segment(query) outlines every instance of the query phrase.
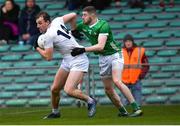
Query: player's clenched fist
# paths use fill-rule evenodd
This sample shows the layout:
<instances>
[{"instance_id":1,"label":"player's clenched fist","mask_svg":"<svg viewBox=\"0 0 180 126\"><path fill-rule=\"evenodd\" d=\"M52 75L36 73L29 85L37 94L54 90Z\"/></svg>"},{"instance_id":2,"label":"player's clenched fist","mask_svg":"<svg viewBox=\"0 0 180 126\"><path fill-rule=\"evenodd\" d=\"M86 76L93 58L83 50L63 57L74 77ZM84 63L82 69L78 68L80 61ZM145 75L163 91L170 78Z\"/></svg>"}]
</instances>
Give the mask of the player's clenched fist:
<instances>
[{"instance_id":1,"label":"player's clenched fist","mask_svg":"<svg viewBox=\"0 0 180 126\"><path fill-rule=\"evenodd\" d=\"M83 34L81 33L77 30L72 30L71 32L74 37L80 40L84 39L83 38Z\"/></svg>"},{"instance_id":2,"label":"player's clenched fist","mask_svg":"<svg viewBox=\"0 0 180 126\"><path fill-rule=\"evenodd\" d=\"M73 48L71 54L73 56L75 56L81 54L85 52L85 48L81 48L77 47L75 48Z\"/></svg>"}]
</instances>

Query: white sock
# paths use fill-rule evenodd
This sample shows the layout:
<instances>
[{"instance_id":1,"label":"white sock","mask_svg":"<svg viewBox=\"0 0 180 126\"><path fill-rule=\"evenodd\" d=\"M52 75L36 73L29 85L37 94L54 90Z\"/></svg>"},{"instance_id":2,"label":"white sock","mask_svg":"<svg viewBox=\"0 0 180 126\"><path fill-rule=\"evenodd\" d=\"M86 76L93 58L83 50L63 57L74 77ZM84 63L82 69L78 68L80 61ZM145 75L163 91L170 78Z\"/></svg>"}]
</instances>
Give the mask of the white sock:
<instances>
[{"instance_id":1,"label":"white sock","mask_svg":"<svg viewBox=\"0 0 180 126\"><path fill-rule=\"evenodd\" d=\"M88 99L87 103L93 103L94 100L90 97L88 97Z\"/></svg>"},{"instance_id":2,"label":"white sock","mask_svg":"<svg viewBox=\"0 0 180 126\"><path fill-rule=\"evenodd\" d=\"M56 113L55 114L59 113L59 109L58 108L56 109L52 109L52 113Z\"/></svg>"}]
</instances>

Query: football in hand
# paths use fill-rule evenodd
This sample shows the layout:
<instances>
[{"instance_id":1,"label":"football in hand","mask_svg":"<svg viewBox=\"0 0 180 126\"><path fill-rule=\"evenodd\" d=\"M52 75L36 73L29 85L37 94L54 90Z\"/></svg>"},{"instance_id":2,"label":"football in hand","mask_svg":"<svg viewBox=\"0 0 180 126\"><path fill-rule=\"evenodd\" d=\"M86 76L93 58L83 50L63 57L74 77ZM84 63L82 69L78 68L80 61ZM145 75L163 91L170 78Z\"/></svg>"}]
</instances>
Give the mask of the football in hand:
<instances>
[{"instance_id":1,"label":"football in hand","mask_svg":"<svg viewBox=\"0 0 180 126\"><path fill-rule=\"evenodd\" d=\"M40 35L37 42L39 47L43 49L44 49L45 38L43 34L41 35Z\"/></svg>"}]
</instances>

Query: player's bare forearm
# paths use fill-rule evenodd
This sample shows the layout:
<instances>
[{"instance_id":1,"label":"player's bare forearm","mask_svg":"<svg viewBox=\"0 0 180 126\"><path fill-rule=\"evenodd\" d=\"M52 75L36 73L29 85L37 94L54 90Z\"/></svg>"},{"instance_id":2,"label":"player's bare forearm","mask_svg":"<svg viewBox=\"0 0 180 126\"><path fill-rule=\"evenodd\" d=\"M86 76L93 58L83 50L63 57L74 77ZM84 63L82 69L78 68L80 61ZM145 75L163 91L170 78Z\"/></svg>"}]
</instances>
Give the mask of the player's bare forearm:
<instances>
[{"instance_id":1,"label":"player's bare forearm","mask_svg":"<svg viewBox=\"0 0 180 126\"><path fill-rule=\"evenodd\" d=\"M63 16L63 20L65 24L68 23L70 23L71 29L74 30L76 29L76 22L77 14L73 12L68 14L67 14Z\"/></svg>"},{"instance_id":2,"label":"player's bare forearm","mask_svg":"<svg viewBox=\"0 0 180 126\"><path fill-rule=\"evenodd\" d=\"M50 61L52 58L52 52L51 54L52 51L46 49L44 50L38 47L36 48L38 49L36 49L45 60Z\"/></svg>"},{"instance_id":3,"label":"player's bare forearm","mask_svg":"<svg viewBox=\"0 0 180 126\"><path fill-rule=\"evenodd\" d=\"M98 44L88 47L85 48L86 52L90 52L99 51L97 52L103 51L106 43L107 37L108 36L99 36L98 39Z\"/></svg>"},{"instance_id":4,"label":"player's bare forearm","mask_svg":"<svg viewBox=\"0 0 180 126\"><path fill-rule=\"evenodd\" d=\"M85 51L88 52L93 52L97 51L98 52L103 51L104 47L103 47L98 44L96 44L96 45L88 47L85 47Z\"/></svg>"},{"instance_id":5,"label":"player's bare forearm","mask_svg":"<svg viewBox=\"0 0 180 126\"><path fill-rule=\"evenodd\" d=\"M76 20L77 16L76 13L70 22L70 25L72 30L75 30L77 26L76 24Z\"/></svg>"}]
</instances>

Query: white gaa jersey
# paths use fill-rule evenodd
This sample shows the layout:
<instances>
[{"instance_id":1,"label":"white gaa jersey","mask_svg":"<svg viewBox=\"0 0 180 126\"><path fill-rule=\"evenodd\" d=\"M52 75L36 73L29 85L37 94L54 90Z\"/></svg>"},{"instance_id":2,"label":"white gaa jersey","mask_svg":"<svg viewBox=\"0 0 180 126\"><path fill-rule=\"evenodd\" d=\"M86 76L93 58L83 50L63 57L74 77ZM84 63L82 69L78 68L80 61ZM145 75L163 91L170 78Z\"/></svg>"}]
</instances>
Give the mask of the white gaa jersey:
<instances>
[{"instance_id":1,"label":"white gaa jersey","mask_svg":"<svg viewBox=\"0 0 180 126\"><path fill-rule=\"evenodd\" d=\"M44 48L49 48L53 47L54 48L58 51L64 56L69 56L71 52L74 47L83 47L79 45L76 41L74 37L72 36L70 31L68 31L65 25L62 17L58 17L54 19L51 23L49 27L44 35L45 39L44 46Z\"/></svg>"}]
</instances>

